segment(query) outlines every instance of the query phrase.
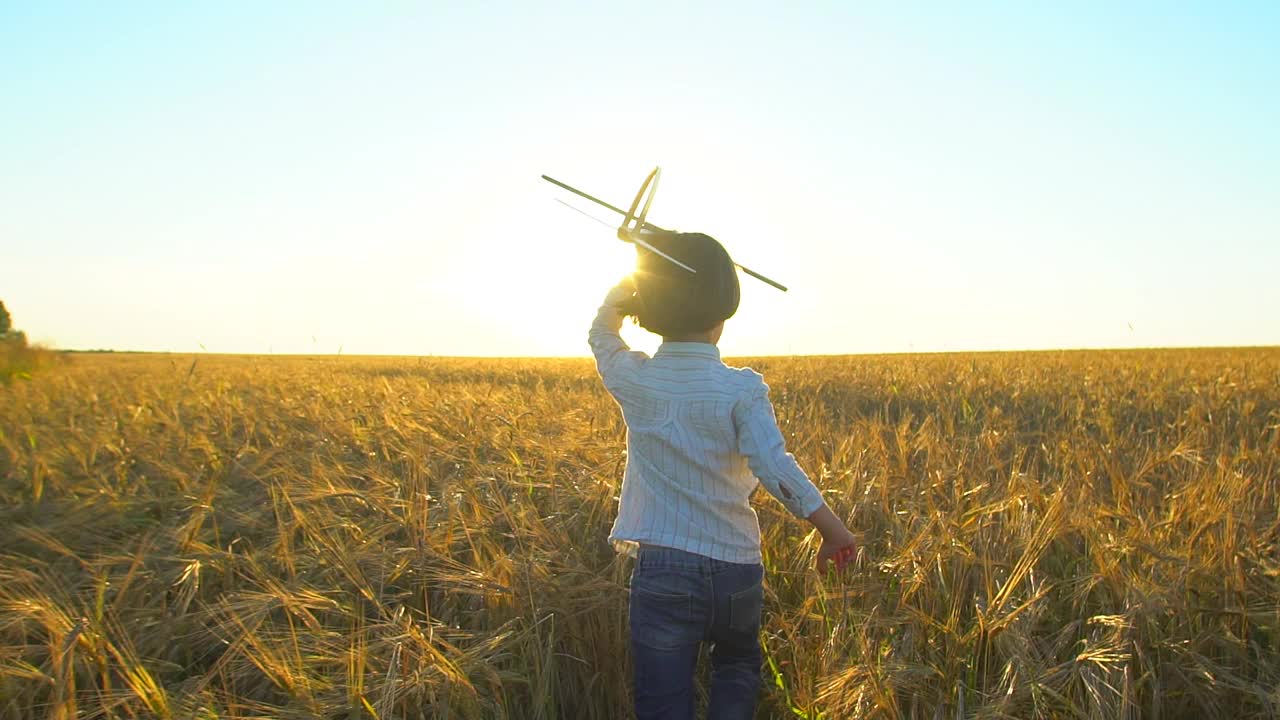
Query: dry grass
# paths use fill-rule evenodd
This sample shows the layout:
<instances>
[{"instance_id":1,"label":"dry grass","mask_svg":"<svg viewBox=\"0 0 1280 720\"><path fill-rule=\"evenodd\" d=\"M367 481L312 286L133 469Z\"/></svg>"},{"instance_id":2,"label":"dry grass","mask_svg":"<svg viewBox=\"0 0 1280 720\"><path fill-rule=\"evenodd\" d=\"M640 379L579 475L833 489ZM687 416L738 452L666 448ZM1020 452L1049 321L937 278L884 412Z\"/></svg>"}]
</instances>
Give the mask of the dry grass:
<instances>
[{"instance_id":1,"label":"dry grass","mask_svg":"<svg viewBox=\"0 0 1280 720\"><path fill-rule=\"evenodd\" d=\"M29 380L37 370L54 364L62 358L58 353L38 345L29 345L24 334L18 333L8 335L0 334L0 385L6 385L18 380Z\"/></svg>"},{"instance_id":2,"label":"dry grass","mask_svg":"<svg viewBox=\"0 0 1280 720\"><path fill-rule=\"evenodd\" d=\"M0 389L0 718L111 718L618 718L630 715L624 620L627 566L605 544L623 461L622 421L587 362L129 356L84 357ZM820 578L809 567L814 541L769 498L757 502L765 535L767 675L760 717L1165 717L1273 717L1280 713L1280 573L1276 484L1280 481L1280 350L1216 350L774 359L752 363L766 373L791 448L865 543L856 569L842 579Z\"/></svg>"}]
</instances>

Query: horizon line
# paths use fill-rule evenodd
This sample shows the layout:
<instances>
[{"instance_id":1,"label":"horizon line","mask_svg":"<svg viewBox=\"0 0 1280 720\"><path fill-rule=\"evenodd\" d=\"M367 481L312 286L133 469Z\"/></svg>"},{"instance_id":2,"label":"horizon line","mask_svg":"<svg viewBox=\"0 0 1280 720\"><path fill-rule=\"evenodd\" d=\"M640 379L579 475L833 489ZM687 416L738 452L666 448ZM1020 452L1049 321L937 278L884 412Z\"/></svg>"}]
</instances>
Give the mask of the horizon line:
<instances>
[{"instance_id":1,"label":"horizon line","mask_svg":"<svg viewBox=\"0 0 1280 720\"><path fill-rule=\"evenodd\" d=\"M1280 344L1262 345L1146 346L1097 346L1054 348L927 350L836 353L789 353L724 355L729 358L824 358L935 355L1021 354L1040 353L1121 352L1244 350L1280 350ZM52 352L78 354L127 354L195 356L325 358L407 358L455 360L591 360L590 353L570 355L464 355L442 354L374 353L228 352L202 350L196 351L158 350L46 348Z\"/></svg>"}]
</instances>

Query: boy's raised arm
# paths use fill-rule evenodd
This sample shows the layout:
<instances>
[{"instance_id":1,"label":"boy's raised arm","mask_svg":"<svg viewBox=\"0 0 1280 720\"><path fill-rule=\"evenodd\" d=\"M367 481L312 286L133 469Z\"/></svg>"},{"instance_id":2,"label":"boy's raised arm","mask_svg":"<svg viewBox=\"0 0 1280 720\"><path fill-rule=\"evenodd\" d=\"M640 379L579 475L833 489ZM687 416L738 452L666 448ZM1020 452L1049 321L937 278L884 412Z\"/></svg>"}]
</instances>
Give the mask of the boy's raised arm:
<instances>
[{"instance_id":1,"label":"boy's raised arm","mask_svg":"<svg viewBox=\"0 0 1280 720\"><path fill-rule=\"evenodd\" d=\"M635 289L632 279L628 276L608 292L591 326L588 337L588 341L596 361L598 371L608 387L615 370L637 365L648 357L644 353L631 351L619 333L625 314L622 308L634 295Z\"/></svg>"}]
</instances>

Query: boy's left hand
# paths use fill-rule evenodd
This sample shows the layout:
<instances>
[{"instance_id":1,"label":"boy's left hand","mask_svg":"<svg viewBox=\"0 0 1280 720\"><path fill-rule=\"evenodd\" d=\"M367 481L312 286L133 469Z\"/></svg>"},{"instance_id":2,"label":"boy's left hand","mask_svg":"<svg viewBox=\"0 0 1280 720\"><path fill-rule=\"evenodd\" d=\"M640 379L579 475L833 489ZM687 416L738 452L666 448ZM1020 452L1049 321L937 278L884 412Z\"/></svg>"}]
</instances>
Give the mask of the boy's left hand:
<instances>
[{"instance_id":1,"label":"boy's left hand","mask_svg":"<svg viewBox=\"0 0 1280 720\"><path fill-rule=\"evenodd\" d=\"M857 548L855 536L846 529L836 536L829 538L825 537L819 550L815 563L819 571L824 573L828 571L829 563L834 563L836 571L842 571L849 561L855 558Z\"/></svg>"}]
</instances>

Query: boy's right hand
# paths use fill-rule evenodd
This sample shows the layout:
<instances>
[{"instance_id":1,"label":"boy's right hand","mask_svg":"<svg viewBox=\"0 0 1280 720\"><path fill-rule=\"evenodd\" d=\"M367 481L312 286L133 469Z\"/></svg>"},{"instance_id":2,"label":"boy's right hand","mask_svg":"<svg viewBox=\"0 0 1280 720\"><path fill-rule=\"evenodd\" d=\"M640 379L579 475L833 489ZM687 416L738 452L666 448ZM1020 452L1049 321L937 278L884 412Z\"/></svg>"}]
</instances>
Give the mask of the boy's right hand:
<instances>
[{"instance_id":1,"label":"boy's right hand","mask_svg":"<svg viewBox=\"0 0 1280 720\"><path fill-rule=\"evenodd\" d=\"M614 287L609 291L604 301L604 305L616 308L624 314L631 314L636 289L632 275L627 275Z\"/></svg>"}]
</instances>

